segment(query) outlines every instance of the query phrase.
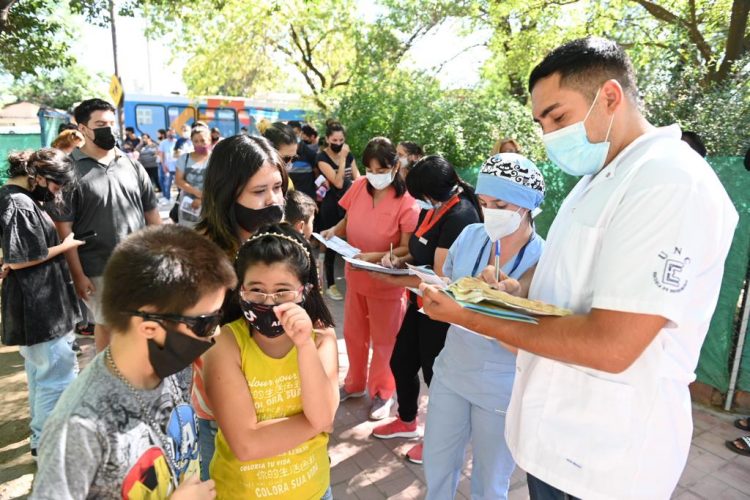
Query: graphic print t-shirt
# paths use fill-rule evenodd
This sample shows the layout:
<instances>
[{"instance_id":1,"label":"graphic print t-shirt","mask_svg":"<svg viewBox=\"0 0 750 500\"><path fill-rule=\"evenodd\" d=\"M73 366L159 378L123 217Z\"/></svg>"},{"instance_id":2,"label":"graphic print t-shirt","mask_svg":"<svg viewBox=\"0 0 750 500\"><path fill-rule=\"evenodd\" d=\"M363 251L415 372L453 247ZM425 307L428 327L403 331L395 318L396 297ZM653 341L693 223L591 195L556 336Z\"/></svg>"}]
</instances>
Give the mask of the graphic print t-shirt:
<instances>
[{"instance_id":1,"label":"graphic print t-shirt","mask_svg":"<svg viewBox=\"0 0 750 500\"><path fill-rule=\"evenodd\" d=\"M108 368L104 356L101 352L64 393L45 425L40 444L38 469L31 498L36 499L160 499L167 498L173 491L169 459L158 436L141 414L140 405L130 390ZM151 416L166 437L177 464L177 475L180 483L186 476L199 474L197 419L189 401L190 367L183 371L167 378L155 389L138 391Z\"/></svg>"}]
</instances>

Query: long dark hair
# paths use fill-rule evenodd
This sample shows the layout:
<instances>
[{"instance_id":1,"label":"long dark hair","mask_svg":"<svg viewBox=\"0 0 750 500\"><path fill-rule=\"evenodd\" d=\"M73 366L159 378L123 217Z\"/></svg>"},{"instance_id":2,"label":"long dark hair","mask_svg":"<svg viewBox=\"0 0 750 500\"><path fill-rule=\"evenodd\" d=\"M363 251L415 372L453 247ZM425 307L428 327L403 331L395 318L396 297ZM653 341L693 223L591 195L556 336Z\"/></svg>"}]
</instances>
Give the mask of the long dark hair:
<instances>
[{"instance_id":1,"label":"long dark hair","mask_svg":"<svg viewBox=\"0 0 750 500\"><path fill-rule=\"evenodd\" d=\"M483 221L483 212L474 188L460 177L452 165L444 157L437 155L429 155L415 162L406 179L406 185L409 192L415 199L423 199L428 196L437 201L443 202L449 200L457 186L461 187L467 199L469 199L476 209L479 215L480 221Z\"/></svg>"},{"instance_id":2,"label":"long dark hair","mask_svg":"<svg viewBox=\"0 0 750 500\"><path fill-rule=\"evenodd\" d=\"M204 234L229 255L233 257L240 245L237 236L238 226L233 206L245 185L261 168L266 162L276 167L281 174L282 182L282 191L285 196L288 185L288 178L285 166L277 151L266 138L239 134L220 141L213 149L206 171L204 183L201 219L195 229Z\"/></svg>"},{"instance_id":3,"label":"long dark hair","mask_svg":"<svg viewBox=\"0 0 750 500\"><path fill-rule=\"evenodd\" d=\"M262 136L269 140L277 150L283 145L296 145L296 136L292 127L281 122L275 122L264 130Z\"/></svg>"},{"instance_id":4,"label":"long dark hair","mask_svg":"<svg viewBox=\"0 0 750 500\"><path fill-rule=\"evenodd\" d=\"M395 147L390 140L384 137L375 137L370 140L366 146L363 153L363 164L366 169L374 159L382 168L388 168L394 170L398 164L398 157ZM390 185L394 187L397 197L401 197L406 191L406 185L402 177L398 172L394 172L395 177ZM368 181L367 186L367 191L372 196L375 190Z\"/></svg>"},{"instance_id":5,"label":"long dark hair","mask_svg":"<svg viewBox=\"0 0 750 500\"><path fill-rule=\"evenodd\" d=\"M325 327L334 327L334 322L332 316L323 300L317 270L309 243L296 231L288 223L266 225L260 228L255 237L251 238L240 247L235 263L235 269L240 285L244 280L245 273L250 266L260 263L267 265L281 262L286 264L304 286L308 286L303 306L314 325L321 325ZM283 237L272 236L274 234L282 235Z\"/></svg>"}]
</instances>

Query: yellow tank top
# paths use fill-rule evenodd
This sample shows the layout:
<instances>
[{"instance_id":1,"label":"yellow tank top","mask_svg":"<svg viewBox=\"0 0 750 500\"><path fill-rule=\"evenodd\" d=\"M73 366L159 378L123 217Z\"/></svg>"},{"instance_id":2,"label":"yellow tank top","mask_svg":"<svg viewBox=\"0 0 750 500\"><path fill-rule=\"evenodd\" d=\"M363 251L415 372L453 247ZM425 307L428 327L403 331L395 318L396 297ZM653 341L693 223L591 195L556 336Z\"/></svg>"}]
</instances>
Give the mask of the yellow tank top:
<instances>
[{"instance_id":1,"label":"yellow tank top","mask_svg":"<svg viewBox=\"0 0 750 500\"><path fill-rule=\"evenodd\" d=\"M328 434L322 433L283 454L247 462L237 461L220 429L216 438L216 451L210 465L210 474L216 485L217 498L222 499L258 498L307 500L320 499L330 485L330 464L327 452ZM228 324L240 349L242 368L253 399L258 421L262 421L295 415L303 412L296 346L282 359L271 358L263 352L250 334L245 320L242 318Z\"/></svg>"}]
</instances>

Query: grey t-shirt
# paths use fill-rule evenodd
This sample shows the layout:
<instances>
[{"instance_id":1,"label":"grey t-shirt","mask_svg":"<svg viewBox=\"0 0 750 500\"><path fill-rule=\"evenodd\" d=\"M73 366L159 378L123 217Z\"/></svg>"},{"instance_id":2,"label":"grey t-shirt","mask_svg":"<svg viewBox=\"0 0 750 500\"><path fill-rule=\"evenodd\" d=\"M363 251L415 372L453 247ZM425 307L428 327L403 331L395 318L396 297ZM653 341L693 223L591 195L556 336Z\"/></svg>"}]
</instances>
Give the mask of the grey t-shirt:
<instances>
[{"instance_id":1,"label":"grey t-shirt","mask_svg":"<svg viewBox=\"0 0 750 500\"><path fill-rule=\"evenodd\" d=\"M101 276L107 261L116 245L128 235L144 227L145 223L144 213L157 208L157 199L147 173L141 164L128 158L122 151L116 150L116 156L109 165L105 165L87 156L80 149L76 149L70 154L75 163L78 185L67 197L64 206L47 209L54 221L73 222L73 232L79 234L93 230L98 234L77 249L84 272L89 277Z\"/></svg>"},{"instance_id":2,"label":"grey t-shirt","mask_svg":"<svg viewBox=\"0 0 750 500\"><path fill-rule=\"evenodd\" d=\"M176 167L177 171L182 171L186 182L198 190L203 191L204 182L206 169L208 164L208 158L198 163L193 159L192 154L185 154L179 157ZM193 228L200 219L201 208L196 209L192 207L193 196L182 190L178 203L180 204L179 217L179 223Z\"/></svg>"},{"instance_id":3,"label":"grey t-shirt","mask_svg":"<svg viewBox=\"0 0 750 500\"><path fill-rule=\"evenodd\" d=\"M130 389L107 368L104 354L100 353L63 394L46 423L41 437L38 461L38 470L30 499L79 499L166 498L173 490L168 455L164 453L158 435L150 427ZM166 378L156 389L138 391L157 424L168 439L177 463L179 481L190 475L199 475L199 457L196 414L189 404L191 369L187 368L181 372Z\"/></svg>"}]
</instances>

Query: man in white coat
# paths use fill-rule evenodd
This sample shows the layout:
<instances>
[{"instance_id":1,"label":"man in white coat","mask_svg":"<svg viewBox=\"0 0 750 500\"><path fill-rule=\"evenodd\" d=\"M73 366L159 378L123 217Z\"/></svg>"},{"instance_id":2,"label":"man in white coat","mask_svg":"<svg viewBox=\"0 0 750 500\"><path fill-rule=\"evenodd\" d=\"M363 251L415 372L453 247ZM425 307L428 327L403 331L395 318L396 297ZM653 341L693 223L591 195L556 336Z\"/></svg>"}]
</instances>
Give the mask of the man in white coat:
<instances>
[{"instance_id":1,"label":"man in white coat","mask_svg":"<svg viewBox=\"0 0 750 500\"><path fill-rule=\"evenodd\" d=\"M667 499L672 493L686 463L692 433L691 402L688 390L718 297L725 261L739 217L712 168L682 141L679 126L657 128L648 123L641 112L631 63L622 48L607 39L587 38L570 42L552 51L531 73L529 84L534 119L541 125L548 156L561 170L582 178L564 201L548 234L547 245L535 271L518 281L506 280L495 285L504 290L571 309L573 316L540 319L538 326L508 321L464 310L444 294L426 286L424 309L433 319L458 324L518 348L517 372L506 423L506 439L516 462L528 473L531 499L582 498ZM484 276L494 282L494 270L488 269Z\"/></svg>"}]
</instances>

